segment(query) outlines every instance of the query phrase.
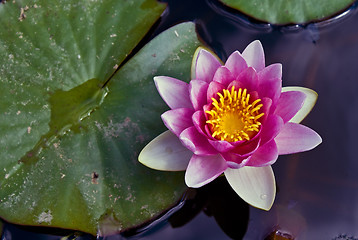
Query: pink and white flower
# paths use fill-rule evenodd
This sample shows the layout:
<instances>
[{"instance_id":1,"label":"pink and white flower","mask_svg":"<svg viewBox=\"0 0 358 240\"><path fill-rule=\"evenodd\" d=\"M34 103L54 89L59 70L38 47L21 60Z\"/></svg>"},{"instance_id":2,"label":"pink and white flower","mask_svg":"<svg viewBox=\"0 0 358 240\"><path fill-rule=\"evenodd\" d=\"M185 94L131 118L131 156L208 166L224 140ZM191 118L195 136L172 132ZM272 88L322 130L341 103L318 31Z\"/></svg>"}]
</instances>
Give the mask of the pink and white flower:
<instances>
[{"instance_id":1,"label":"pink and white flower","mask_svg":"<svg viewBox=\"0 0 358 240\"><path fill-rule=\"evenodd\" d=\"M315 131L298 123L310 112L317 98L317 94L310 89L299 87L282 87L282 64L273 64L265 67L264 52L260 41L254 41L241 53L237 51L231 54L224 65L214 54L203 48L199 48L194 55L192 67L192 79L189 84L180 80L165 76L158 76L154 78L157 89L163 99L171 109L162 114L162 119L168 130L150 142L142 151L139 156L139 161L148 167L159 170L174 171L186 170L185 181L189 187L198 188L212 181L223 173L232 187L240 197L250 204L261 209L269 210L273 203L276 191L274 175L271 166L277 159L279 155L295 153L309 150L321 143L322 139Z\"/></svg>"}]
</instances>

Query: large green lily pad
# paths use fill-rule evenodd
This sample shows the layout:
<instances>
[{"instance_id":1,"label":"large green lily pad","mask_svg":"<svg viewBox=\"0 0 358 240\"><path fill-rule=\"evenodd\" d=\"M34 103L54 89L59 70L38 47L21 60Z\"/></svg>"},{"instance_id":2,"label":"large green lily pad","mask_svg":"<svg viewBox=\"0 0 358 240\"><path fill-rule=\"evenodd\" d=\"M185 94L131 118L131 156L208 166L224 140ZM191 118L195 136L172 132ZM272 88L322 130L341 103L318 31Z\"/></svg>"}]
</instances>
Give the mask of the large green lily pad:
<instances>
[{"instance_id":1,"label":"large green lily pad","mask_svg":"<svg viewBox=\"0 0 358 240\"><path fill-rule=\"evenodd\" d=\"M181 24L159 35L122 66L123 62L159 17L166 6L153 0L59 1L40 0L36 1L24 1L16 0L0 5L0 17L2 24L0 31L0 203L0 216L8 221L20 224L58 227L78 230L94 234L108 234L124 230L141 224L166 210L178 200L185 189L182 173L169 173L151 170L137 162L138 152L153 138L165 129L159 116L167 108L157 93L152 79L154 75L169 75L189 81L192 55L199 43L192 23Z\"/></svg>"},{"instance_id":2,"label":"large green lily pad","mask_svg":"<svg viewBox=\"0 0 358 240\"><path fill-rule=\"evenodd\" d=\"M275 24L298 24L321 20L329 17L345 9L356 0L249 0L251 1L243 0L219 0L226 5L242 12L258 20Z\"/></svg>"}]
</instances>

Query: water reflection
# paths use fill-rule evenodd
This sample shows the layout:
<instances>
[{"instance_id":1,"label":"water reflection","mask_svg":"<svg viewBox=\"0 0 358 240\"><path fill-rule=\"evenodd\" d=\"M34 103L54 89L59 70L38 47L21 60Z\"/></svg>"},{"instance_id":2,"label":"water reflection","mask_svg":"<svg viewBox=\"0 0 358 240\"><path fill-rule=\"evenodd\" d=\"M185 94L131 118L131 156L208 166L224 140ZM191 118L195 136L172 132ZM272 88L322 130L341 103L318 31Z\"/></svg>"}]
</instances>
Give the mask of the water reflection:
<instances>
[{"instance_id":1,"label":"water reflection","mask_svg":"<svg viewBox=\"0 0 358 240\"><path fill-rule=\"evenodd\" d=\"M202 239L203 235L207 239L242 239L246 233L249 221L249 205L240 198L233 190L224 177L220 177L212 182L198 189L189 189L185 195L185 200L181 205L169 218L165 215L158 220L157 224L152 224L152 227L147 227L134 231L126 232L121 235L105 237L100 240L139 239L143 240L156 239Z\"/></svg>"},{"instance_id":2,"label":"water reflection","mask_svg":"<svg viewBox=\"0 0 358 240\"><path fill-rule=\"evenodd\" d=\"M199 189L192 189L190 190L194 196L186 201L184 207L177 212L173 214L169 221L172 227L180 227L192 220L201 210L208 216L214 218L222 230L230 237L234 239L241 239L245 234L247 229L249 218L249 207L232 189L224 177L220 177L211 183Z\"/></svg>"}]
</instances>

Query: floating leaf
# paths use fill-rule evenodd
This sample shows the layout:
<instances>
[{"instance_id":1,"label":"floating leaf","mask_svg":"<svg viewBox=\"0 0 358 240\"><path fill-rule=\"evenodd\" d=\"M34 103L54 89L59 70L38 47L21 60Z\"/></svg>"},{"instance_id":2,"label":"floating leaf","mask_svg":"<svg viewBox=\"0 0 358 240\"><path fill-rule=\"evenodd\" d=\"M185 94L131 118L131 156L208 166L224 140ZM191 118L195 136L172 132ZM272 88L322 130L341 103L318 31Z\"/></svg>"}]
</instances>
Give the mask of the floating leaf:
<instances>
[{"instance_id":1,"label":"floating leaf","mask_svg":"<svg viewBox=\"0 0 358 240\"><path fill-rule=\"evenodd\" d=\"M330 17L345 9L355 1L353 0L253 0L249 1L245 0L219 0L226 5L242 12L258 20L275 24L286 24L295 23L293 24L305 23L315 21Z\"/></svg>"},{"instance_id":2,"label":"floating leaf","mask_svg":"<svg viewBox=\"0 0 358 240\"><path fill-rule=\"evenodd\" d=\"M175 204L185 188L182 173L165 173L148 169L137 162L137 155L147 142L164 130L159 115L167 108L156 92L152 79L154 75L173 75L184 80L189 80L191 59L198 43L193 23L185 23L167 31L153 40L114 74L114 73L159 17L165 6L153 0L119 1L74 1L65 0L60 2L44 0L32 1L16 0L0 5L0 15L2 22L0 33L0 84L2 91L0 98L0 216L8 221L28 225L49 226L74 229L95 234L109 234L142 224Z\"/></svg>"}]
</instances>

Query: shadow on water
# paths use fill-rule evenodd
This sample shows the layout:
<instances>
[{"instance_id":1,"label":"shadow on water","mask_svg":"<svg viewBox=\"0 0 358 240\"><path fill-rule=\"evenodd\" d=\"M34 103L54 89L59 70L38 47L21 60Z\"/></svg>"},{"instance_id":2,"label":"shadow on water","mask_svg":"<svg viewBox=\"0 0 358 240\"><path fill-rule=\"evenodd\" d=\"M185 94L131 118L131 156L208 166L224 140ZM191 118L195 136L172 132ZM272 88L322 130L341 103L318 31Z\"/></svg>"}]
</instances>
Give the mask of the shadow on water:
<instances>
[{"instance_id":1,"label":"shadow on water","mask_svg":"<svg viewBox=\"0 0 358 240\"><path fill-rule=\"evenodd\" d=\"M241 239L252 240L263 239L270 233L288 234L298 239L358 239L358 158L356 152L358 141L356 137L358 133L358 22L357 3L348 11L340 14L330 20L306 25L295 25L282 27L256 22L236 12L221 9L218 4L203 0L198 1L186 0L180 1L168 0L168 8L154 35L179 22L191 20L196 22L198 32L204 41L224 60L235 50L242 51L247 44L256 39L260 40L264 46L267 64L279 62L283 63L283 86L303 86L315 90L319 95L318 102L313 110L303 123L320 133L324 142L313 151L287 156L281 156L273 166L279 190L273 208L267 212L250 207L234 194L223 177L200 189L189 191L188 198L183 207L169 218L169 220L144 234L127 238L148 240L161 239L201 239L210 240ZM11 225L5 224L5 236L9 235L8 239L23 239L14 237L20 230ZM26 239L60 239L60 237L47 237L27 235ZM102 238L107 240L126 239L123 235ZM90 239L88 235L81 239Z\"/></svg>"}]
</instances>

